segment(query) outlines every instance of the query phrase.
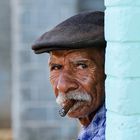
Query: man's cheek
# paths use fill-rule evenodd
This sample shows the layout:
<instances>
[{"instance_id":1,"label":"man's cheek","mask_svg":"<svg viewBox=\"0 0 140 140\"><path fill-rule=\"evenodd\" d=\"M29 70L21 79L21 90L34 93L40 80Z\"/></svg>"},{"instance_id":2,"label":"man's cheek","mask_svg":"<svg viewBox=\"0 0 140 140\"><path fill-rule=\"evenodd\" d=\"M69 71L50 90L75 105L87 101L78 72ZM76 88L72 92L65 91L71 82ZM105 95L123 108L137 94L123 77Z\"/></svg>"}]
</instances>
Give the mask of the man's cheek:
<instances>
[{"instance_id":1,"label":"man's cheek","mask_svg":"<svg viewBox=\"0 0 140 140\"><path fill-rule=\"evenodd\" d=\"M97 74L93 73L89 71L88 71L86 75L82 77L81 75L80 77L78 78L86 84L86 82L88 86L89 85L95 83L96 83L97 79Z\"/></svg>"},{"instance_id":2,"label":"man's cheek","mask_svg":"<svg viewBox=\"0 0 140 140\"><path fill-rule=\"evenodd\" d=\"M91 78L89 78L85 81L83 81L81 82L83 86L85 91L89 94L93 94L91 93L95 92L96 85L96 81L95 83Z\"/></svg>"},{"instance_id":3,"label":"man's cheek","mask_svg":"<svg viewBox=\"0 0 140 140\"><path fill-rule=\"evenodd\" d=\"M77 80L78 81L85 84L86 82L87 84L90 79L88 72L82 75L78 73L79 74L75 76Z\"/></svg>"},{"instance_id":4,"label":"man's cheek","mask_svg":"<svg viewBox=\"0 0 140 140\"><path fill-rule=\"evenodd\" d=\"M50 82L52 86L54 86L58 76L56 76L58 75L53 72L50 72Z\"/></svg>"},{"instance_id":5,"label":"man's cheek","mask_svg":"<svg viewBox=\"0 0 140 140\"><path fill-rule=\"evenodd\" d=\"M58 94L57 87L57 82L58 84L57 80L58 82L57 78L58 79L56 75L55 74L51 74L50 77L50 82L53 90L56 98L57 98Z\"/></svg>"}]
</instances>

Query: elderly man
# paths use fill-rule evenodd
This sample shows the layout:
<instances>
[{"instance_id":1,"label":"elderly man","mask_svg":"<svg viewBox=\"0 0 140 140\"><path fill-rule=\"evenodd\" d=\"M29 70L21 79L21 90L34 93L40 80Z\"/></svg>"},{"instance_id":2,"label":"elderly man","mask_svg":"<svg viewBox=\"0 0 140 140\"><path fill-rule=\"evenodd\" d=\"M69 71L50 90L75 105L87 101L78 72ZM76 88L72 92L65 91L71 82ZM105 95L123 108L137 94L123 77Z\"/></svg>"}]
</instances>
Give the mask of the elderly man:
<instances>
[{"instance_id":1,"label":"elderly man","mask_svg":"<svg viewBox=\"0 0 140 140\"><path fill-rule=\"evenodd\" d=\"M65 117L66 113L69 117L80 119L79 120L82 126L81 132L79 135L78 140L105 140L105 122L106 118L105 116L106 110L104 105L105 95L104 87L105 77L104 69L105 53L105 49L106 43L104 37L104 12L85 12L72 17L66 20L48 32L44 33L33 45L32 48L36 54L47 52L50 56L49 60L50 74L50 81L52 85L56 98L57 103L61 105L60 115Z\"/></svg>"}]
</instances>

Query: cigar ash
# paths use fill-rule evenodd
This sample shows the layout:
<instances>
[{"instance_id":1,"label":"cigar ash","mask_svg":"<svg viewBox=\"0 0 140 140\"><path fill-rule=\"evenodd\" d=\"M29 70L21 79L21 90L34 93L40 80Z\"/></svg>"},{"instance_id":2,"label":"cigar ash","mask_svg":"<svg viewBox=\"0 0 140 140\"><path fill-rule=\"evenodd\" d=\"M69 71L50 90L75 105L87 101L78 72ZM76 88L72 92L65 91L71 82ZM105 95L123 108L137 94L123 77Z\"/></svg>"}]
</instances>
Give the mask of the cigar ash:
<instances>
[{"instance_id":1,"label":"cigar ash","mask_svg":"<svg viewBox=\"0 0 140 140\"><path fill-rule=\"evenodd\" d=\"M63 106L65 107L62 107L59 111L60 116L62 117L66 116L66 115L68 112L72 107L75 103L75 100L71 100L67 101L67 103Z\"/></svg>"}]
</instances>

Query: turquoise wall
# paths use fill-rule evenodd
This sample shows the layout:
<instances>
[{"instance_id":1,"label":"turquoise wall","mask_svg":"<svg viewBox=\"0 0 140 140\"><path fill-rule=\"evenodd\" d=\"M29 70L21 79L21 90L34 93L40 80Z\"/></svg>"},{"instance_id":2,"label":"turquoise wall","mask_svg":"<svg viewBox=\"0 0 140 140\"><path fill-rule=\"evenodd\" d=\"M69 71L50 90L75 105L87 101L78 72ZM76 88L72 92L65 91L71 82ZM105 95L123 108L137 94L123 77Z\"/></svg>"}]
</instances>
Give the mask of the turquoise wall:
<instances>
[{"instance_id":1,"label":"turquoise wall","mask_svg":"<svg viewBox=\"0 0 140 140\"><path fill-rule=\"evenodd\" d=\"M105 71L107 75L106 84L106 97L107 117L106 140L140 140L140 1L138 0L132 1L134 0L105 0L105 4L106 8L105 13L105 37L107 41L106 58Z\"/></svg>"}]
</instances>

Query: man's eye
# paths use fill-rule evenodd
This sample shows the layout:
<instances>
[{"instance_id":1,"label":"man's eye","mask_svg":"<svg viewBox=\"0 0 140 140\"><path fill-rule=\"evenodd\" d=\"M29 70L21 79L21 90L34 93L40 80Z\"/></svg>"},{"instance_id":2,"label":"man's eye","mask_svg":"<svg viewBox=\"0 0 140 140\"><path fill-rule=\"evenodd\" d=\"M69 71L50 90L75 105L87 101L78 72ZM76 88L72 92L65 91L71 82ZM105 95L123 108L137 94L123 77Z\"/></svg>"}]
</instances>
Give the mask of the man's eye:
<instances>
[{"instance_id":1,"label":"man's eye","mask_svg":"<svg viewBox=\"0 0 140 140\"><path fill-rule=\"evenodd\" d=\"M51 66L51 71L54 70L58 70L62 68L62 65L57 64L53 64L55 65Z\"/></svg>"},{"instance_id":2,"label":"man's eye","mask_svg":"<svg viewBox=\"0 0 140 140\"><path fill-rule=\"evenodd\" d=\"M88 65L83 63L78 63L77 66L78 68L83 69L88 68Z\"/></svg>"}]
</instances>

